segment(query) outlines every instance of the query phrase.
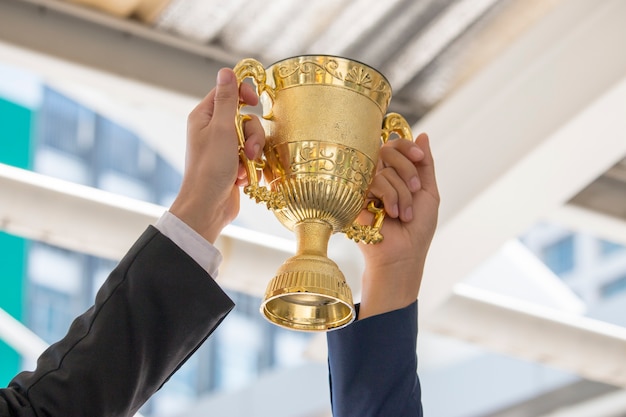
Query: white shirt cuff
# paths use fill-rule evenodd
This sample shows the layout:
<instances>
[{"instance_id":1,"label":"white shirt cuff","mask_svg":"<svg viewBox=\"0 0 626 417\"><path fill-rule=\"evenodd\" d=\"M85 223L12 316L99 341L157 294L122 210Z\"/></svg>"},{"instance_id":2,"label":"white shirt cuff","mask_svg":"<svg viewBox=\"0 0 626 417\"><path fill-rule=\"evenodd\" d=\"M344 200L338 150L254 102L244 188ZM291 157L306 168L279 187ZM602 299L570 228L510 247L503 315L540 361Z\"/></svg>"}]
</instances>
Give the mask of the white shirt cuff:
<instances>
[{"instance_id":1,"label":"white shirt cuff","mask_svg":"<svg viewBox=\"0 0 626 417\"><path fill-rule=\"evenodd\" d=\"M217 279L218 270L223 258L219 250L213 245L185 223L167 210L157 221L154 226L162 233L171 240L184 251L205 270L213 279Z\"/></svg>"}]
</instances>

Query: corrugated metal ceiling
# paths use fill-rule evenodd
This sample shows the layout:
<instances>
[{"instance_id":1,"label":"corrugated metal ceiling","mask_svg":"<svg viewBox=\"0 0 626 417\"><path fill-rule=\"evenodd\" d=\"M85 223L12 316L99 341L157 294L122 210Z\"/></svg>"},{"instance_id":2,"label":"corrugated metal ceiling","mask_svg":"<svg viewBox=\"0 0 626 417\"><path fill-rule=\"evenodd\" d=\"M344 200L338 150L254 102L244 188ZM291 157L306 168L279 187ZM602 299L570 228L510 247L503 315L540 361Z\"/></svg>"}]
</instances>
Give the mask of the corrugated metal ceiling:
<instances>
[{"instance_id":1,"label":"corrugated metal ceiling","mask_svg":"<svg viewBox=\"0 0 626 417\"><path fill-rule=\"evenodd\" d=\"M394 91L391 110L401 112L411 123L416 121L466 79L480 69L530 25L552 9L560 0L320 0L305 2L286 0L271 0L252 2L241 0L156 0L107 2L98 0L72 0L113 14L124 15L157 29L203 45L209 45L235 58L253 57L267 65L290 56L306 54L327 54L343 56L360 61L376 68L388 78Z\"/></svg>"}]
</instances>

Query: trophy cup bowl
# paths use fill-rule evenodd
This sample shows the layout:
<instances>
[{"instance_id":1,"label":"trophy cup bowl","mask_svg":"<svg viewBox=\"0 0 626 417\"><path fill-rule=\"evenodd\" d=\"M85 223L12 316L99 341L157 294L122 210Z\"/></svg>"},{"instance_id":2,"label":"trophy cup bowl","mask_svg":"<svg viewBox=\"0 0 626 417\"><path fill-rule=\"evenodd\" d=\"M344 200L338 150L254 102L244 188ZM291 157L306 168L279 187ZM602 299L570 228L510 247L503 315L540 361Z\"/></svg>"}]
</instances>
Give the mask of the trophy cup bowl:
<instances>
[{"instance_id":1,"label":"trophy cup bowl","mask_svg":"<svg viewBox=\"0 0 626 417\"><path fill-rule=\"evenodd\" d=\"M259 203L264 202L280 222L296 234L297 250L294 256L286 260L269 283L261 307L261 312L270 322L289 329L308 331L327 331L343 327L354 321L355 313L351 291L340 269L327 255L328 242L333 233L341 232L357 242L376 243L382 240L380 232L385 210L371 202L367 207L374 215L373 225L360 225L354 222L365 205L368 188L376 171L380 147L394 134L412 141L411 129L403 117L395 113L386 114L391 97L391 88L384 76L374 69L357 61L330 55L305 55L282 60L266 68L255 59L243 59L234 68L239 83L250 77L256 86L263 110L262 124L266 135L266 143L261 161L248 160L243 151L244 139L243 124L251 117L238 110L236 123L239 139L240 157L245 165L249 183L243 191ZM259 185L259 172L263 173L266 186Z\"/></svg>"}]
</instances>

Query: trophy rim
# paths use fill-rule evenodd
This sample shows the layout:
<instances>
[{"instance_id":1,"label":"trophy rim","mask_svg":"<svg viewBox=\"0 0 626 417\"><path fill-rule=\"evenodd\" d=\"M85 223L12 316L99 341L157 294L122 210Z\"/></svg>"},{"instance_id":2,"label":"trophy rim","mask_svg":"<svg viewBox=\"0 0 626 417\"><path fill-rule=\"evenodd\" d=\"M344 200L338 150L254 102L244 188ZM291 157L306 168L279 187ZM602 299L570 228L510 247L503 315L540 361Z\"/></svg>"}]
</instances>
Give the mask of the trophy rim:
<instances>
[{"instance_id":1,"label":"trophy rim","mask_svg":"<svg viewBox=\"0 0 626 417\"><path fill-rule=\"evenodd\" d=\"M268 76L266 83L273 89L280 90L307 85L324 85L342 87L354 91L367 97L377 105L384 115L387 111L393 95L393 90L388 78L383 73L372 66L357 60L338 55L326 54L301 54L279 60L263 69ZM316 73L320 70L325 71L324 77L319 78ZM317 68L313 74L308 65L313 65ZM346 72L341 71L342 67Z\"/></svg>"},{"instance_id":2,"label":"trophy rim","mask_svg":"<svg viewBox=\"0 0 626 417\"><path fill-rule=\"evenodd\" d=\"M362 65L374 71L382 77L388 85L391 92L392 89L390 81L382 72L373 66L362 61L357 59L351 58L345 56L330 54L318 54L312 53L310 54L303 54L295 55L280 59L266 66L266 71L275 66L284 62L300 58L322 57L338 59L351 62Z\"/></svg>"}]
</instances>

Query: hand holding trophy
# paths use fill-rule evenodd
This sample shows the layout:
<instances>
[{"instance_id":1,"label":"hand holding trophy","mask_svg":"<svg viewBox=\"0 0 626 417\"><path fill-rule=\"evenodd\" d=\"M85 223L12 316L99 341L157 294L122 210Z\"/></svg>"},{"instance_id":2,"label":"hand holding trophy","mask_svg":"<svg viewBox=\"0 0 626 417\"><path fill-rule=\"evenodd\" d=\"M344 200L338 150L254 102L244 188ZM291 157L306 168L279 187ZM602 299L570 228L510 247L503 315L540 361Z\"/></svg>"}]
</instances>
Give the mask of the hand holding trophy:
<instances>
[{"instance_id":1,"label":"hand holding trophy","mask_svg":"<svg viewBox=\"0 0 626 417\"><path fill-rule=\"evenodd\" d=\"M282 60L266 69L255 59L244 59L234 67L239 84L249 77L255 83L263 108L262 122L266 137L263 162L250 161L242 151L244 143L243 124L249 116L238 112L236 120L240 144L240 156L246 167L249 183L243 191L258 202L264 202L284 226L296 234L297 252L282 265L268 285L260 311L270 321L285 328L308 331L326 331L346 326L354 320L355 314L351 291L337 265L327 255L328 242L333 233L342 232L357 242L378 243L383 239L380 230L384 217L384 210L370 203L368 208L374 215L373 225L361 225L354 222L362 209L377 166L379 150L392 134L412 140L411 128L403 117L395 113L386 114L391 97L391 88L384 76L372 68L359 62L340 57L323 55L305 55ZM261 170L269 187L260 186L257 170Z\"/></svg>"}]
</instances>

